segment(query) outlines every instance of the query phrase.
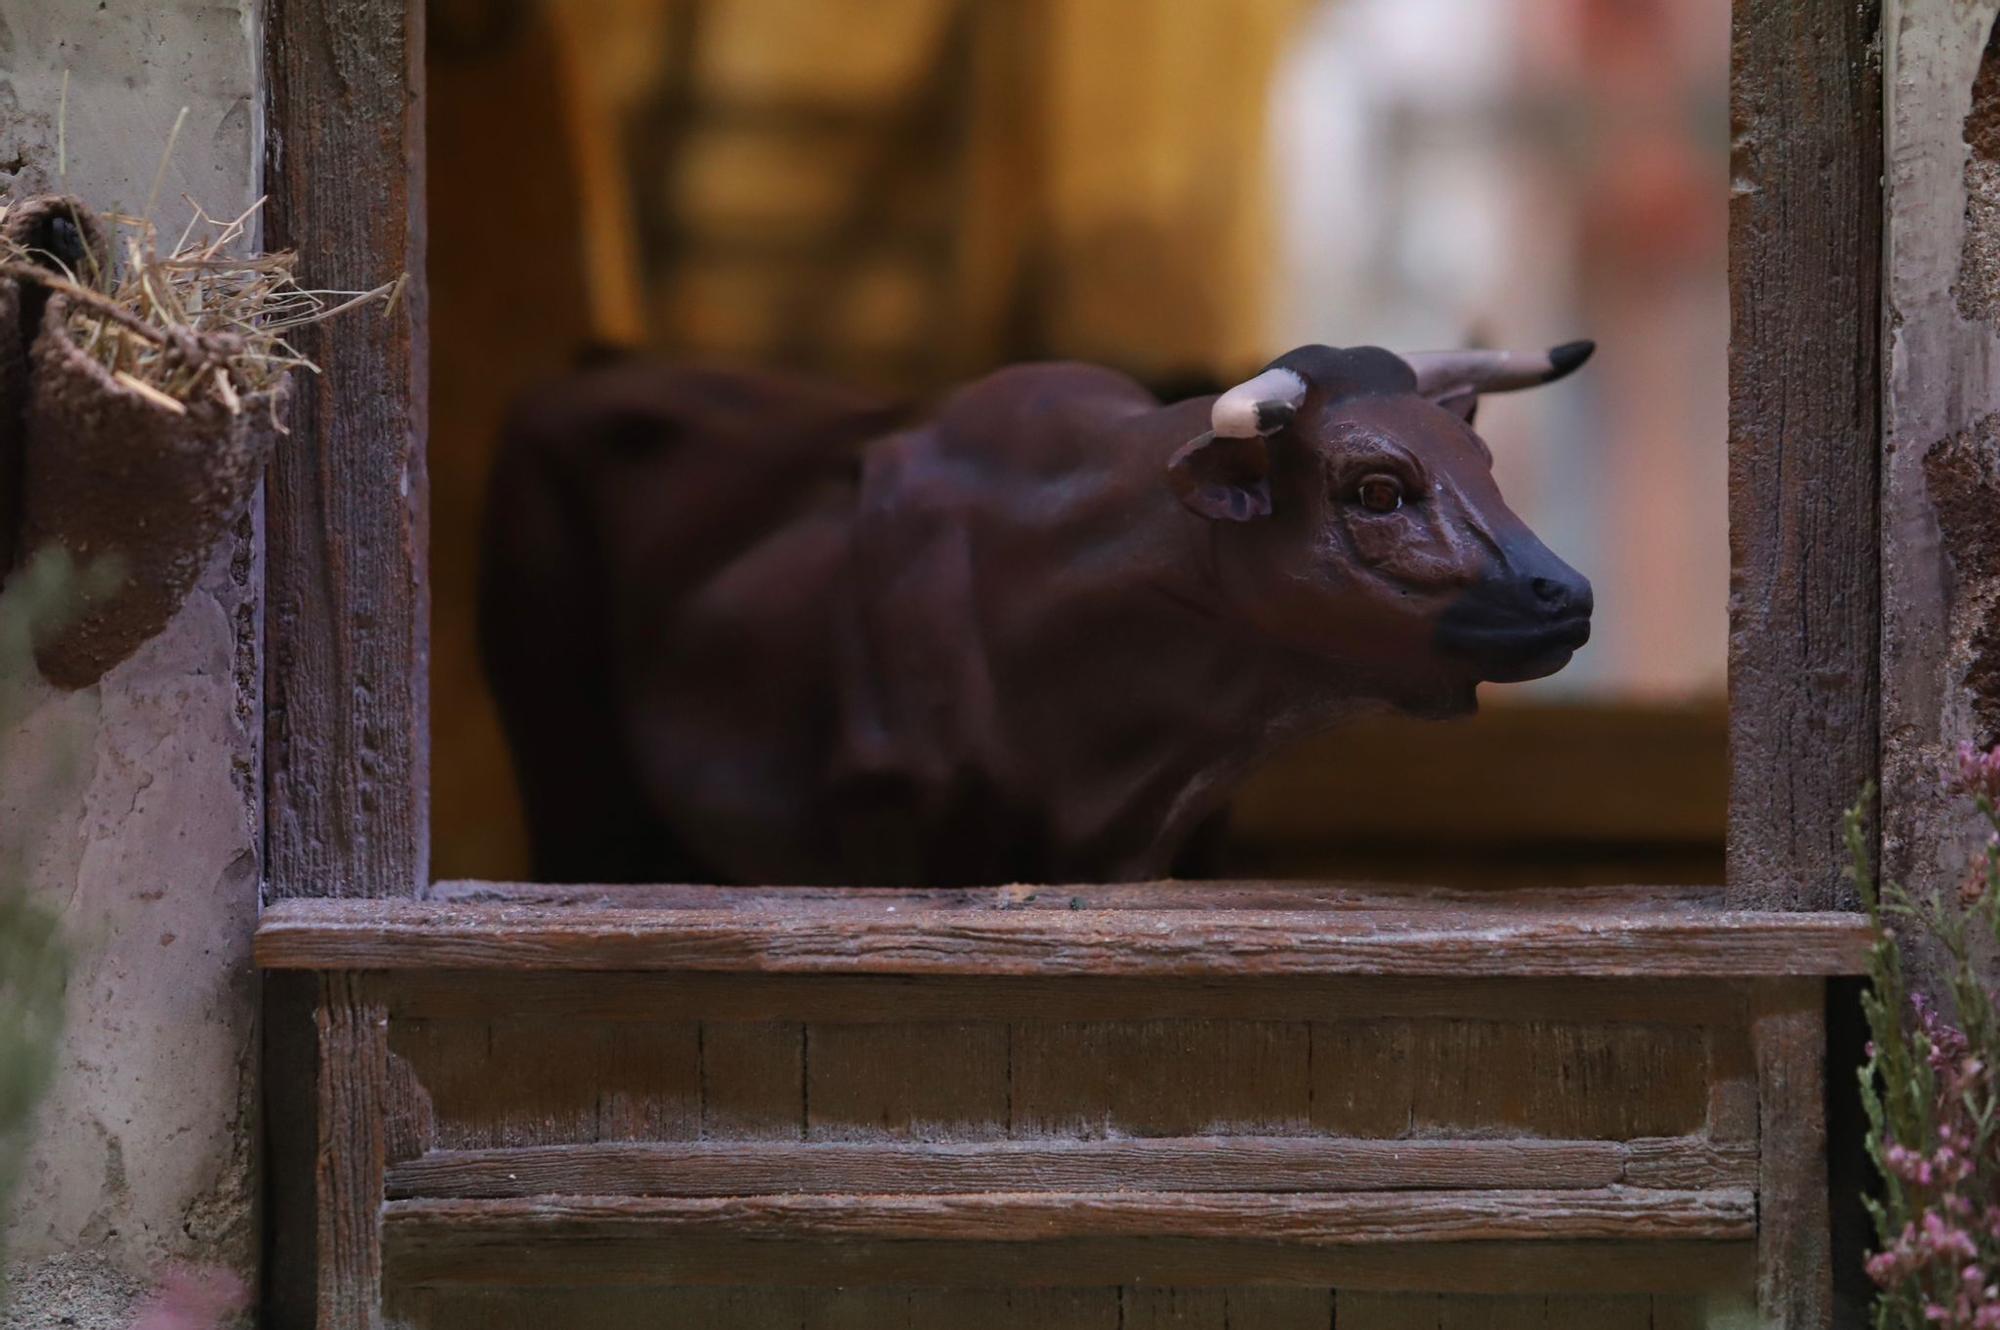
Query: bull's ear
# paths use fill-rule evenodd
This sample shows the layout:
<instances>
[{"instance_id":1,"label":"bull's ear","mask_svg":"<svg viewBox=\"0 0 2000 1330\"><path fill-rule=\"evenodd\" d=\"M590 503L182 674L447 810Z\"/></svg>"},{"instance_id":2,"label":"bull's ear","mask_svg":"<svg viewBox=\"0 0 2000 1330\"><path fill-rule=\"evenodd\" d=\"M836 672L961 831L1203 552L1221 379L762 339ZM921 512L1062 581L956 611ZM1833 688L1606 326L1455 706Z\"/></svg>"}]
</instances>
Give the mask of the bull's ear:
<instances>
[{"instance_id":1,"label":"bull's ear","mask_svg":"<svg viewBox=\"0 0 2000 1330\"><path fill-rule=\"evenodd\" d=\"M1431 398L1435 404L1458 415L1469 425L1474 424L1478 402L1478 392L1470 386L1459 386Z\"/></svg>"},{"instance_id":2,"label":"bull's ear","mask_svg":"<svg viewBox=\"0 0 2000 1330\"><path fill-rule=\"evenodd\" d=\"M1184 444L1170 459L1167 469L1168 482L1185 507L1210 520L1247 521L1267 516L1273 511L1269 482L1269 456L1264 437L1254 434L1244 437L1221 436L1209 431Z\"/></svg>"}]
</instances>

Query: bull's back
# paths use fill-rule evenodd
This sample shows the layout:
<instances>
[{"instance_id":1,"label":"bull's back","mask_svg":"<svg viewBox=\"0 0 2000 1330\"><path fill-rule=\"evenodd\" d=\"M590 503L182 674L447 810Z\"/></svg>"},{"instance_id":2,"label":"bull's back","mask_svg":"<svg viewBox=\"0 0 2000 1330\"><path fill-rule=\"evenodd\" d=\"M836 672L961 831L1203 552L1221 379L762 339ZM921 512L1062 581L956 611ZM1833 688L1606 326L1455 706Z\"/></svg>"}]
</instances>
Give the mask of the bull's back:
<instances>
[{"instance_id":1,"label":"bull's back","mask_svg":"<svg viewBox=\"0 0 2000 1330\"><path fill-rule=\"evenodd\" d=\"M480 595L481 650L512 747L533 843L536 875L545 880L684 880L722 876L673 824L673 773L717 762L721 754L692 740L741 710L745 692L784 681L758 679L759 664L786 661L794 693L808 682L798 649L824 636L824 598L811 596L850 511L859 446L894 423L897 408L849 393L775 376L663 368L636 360L571 375L523 398L504 431L489 495Z\"/></svg>"}]
</instances>

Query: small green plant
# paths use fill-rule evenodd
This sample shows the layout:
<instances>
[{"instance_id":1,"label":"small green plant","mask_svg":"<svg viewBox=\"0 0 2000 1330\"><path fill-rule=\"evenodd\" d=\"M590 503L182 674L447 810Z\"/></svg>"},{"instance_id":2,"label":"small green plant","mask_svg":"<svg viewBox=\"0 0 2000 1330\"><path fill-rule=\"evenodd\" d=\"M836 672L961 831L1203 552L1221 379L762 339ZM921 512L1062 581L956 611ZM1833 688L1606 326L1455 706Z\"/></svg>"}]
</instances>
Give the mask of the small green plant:
<instances>
[{"instance_id":1,"label":"small green plant","mask_svg":"<svg viewBox=\"0 0 2000 1330\"><path fill-rule=\"evenodd\" d=\"M1860 1083L1870 1126L1866 1145L1881 1174L1882 1196L1866 1198L1879 1242L1866 1267L1878 1290L1875 1323L1879 1330L2000 1330L2000 1043L1994 993L1981 979L1981 960L2000 946L2000 747L1982 753L1967 744L1947 781L1952 790L1975 801L1991 832L1957 891L1922 900L1893 882L1878 882L1868 855L1864 812L1873 790L1845 818L1854 875L1877 933L1870 966L1872 987L1862 1000L1871 1035ZM1900 931L1908 927L1935 941L1949 960L1950 1018L1922 994L1909 993L1904 973Z\"/></svg>"},{"instance_id":2,"label":"small green plant","mask_svg":"<svg viewBox=\"0 0 2000 1330\"><path fill-rule=\"evenodd\" d=\"M55 1071L70 961L57 914L32 894L27 872L33 826L7 825L0 846L0 1222L6 1218L24 1166L33 1112ZM65 553L56 550L39 555L9 580L0 595L0 762L9 758L9 745L26 714L36 667L33 654L35 635L63 622L87 593L108 580L97 568L81 573ZM48 761L67 762L73 755L66 751L42 754ZM0 1249L0 1297L4 1297L4 1249Z\"/></svg>"}]
</instances>

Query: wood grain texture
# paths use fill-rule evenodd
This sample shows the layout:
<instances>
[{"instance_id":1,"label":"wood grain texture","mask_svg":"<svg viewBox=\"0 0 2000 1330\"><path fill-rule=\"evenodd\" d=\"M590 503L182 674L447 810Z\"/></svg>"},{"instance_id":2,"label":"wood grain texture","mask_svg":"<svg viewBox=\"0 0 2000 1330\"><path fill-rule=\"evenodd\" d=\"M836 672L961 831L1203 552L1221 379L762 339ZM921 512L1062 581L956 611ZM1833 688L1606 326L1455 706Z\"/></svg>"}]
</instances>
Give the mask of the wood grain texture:
<instances>
[{"instance_id":1,"label":"wood grain texture","mask_svg":"<svg viewBox=\"0 0 2000 1330\"><path fill-rule=\"evenodd\" d=\"M414 896L427 882L429 751L427 696L426 304L424 282L423 5L397 0L268 0L266 24L269 101L267 244L300 252L299 281L309 288L360 290L409 275L394 311L367 310L294 335L299 350L323 369L295 385L289 436L277 451L267 479L266 614L267 878L270 896Z\"/></svg>"},{"instance_id":2,"label":"wood grain texture","mask_svg":"<svg viewBox=\"0 0 2000 1330\"><path fill-rule=\"evenodd\" d=\"M705 1022L700 1029L700 1063L701 1137L737 1141L766 1139L786 1141L801 1139L806 1127L804 1025L790 1022L726 1022Z\"/></svg>"},{"instance_id":3,"label":"wood grain texture","mask_svg":"<svg viewBox=\"0 0 2000 1330\"><path fill-rule=\"evenodd\" d=\"M654 1021L643 1026L579 1025L559 1018L526 1016L479 1021L396 1020L390 1025L389 1044L428 1099L432 1139L442 1148L477 1148L624 1140L693 1140L699 1133L699 1060L697 1027L692 1022Z\"/></svg>"},{"instance_id":4,"label":"wood grain texture","mask_svg":"<svg viewBox=\"0 0 2000 1330\"><path fill-rule=\"evenodd\" d=\"M1878 770L1879 638L1880 263L1883 161L1877 0L1829 6L1818 0L1741 0L1734 6L1731 94L1733 139L1730 238L1731 795L1728 848L1729 897L1739 907L1825 910L1851 904L1838 819Z\"/></svg>"},{"instance_id":5,"label":"wood grain texture","mask_svg":"<svg viewBox=\"0 0 2000 1330\"><path fill-rule=\"evenodd\" d=\"M886 915L918 908L929 910L1067 910L1326 911L1404 914L1422 910L1446 910L1458 915L1683 912L1717 908L1723 904L1723 887L1712 885L1539 886L1531 888L1466 888L1284 880L1166 880L1149 882L918 888L787 887L674 884L559 884L440 880L425 893L426 899L445 904L809 912Z\"/></svg>"},{"instance_id":6,"label":"wood grain texture","mask_svg":"<svg viewBox=\"0 0 2000 1330\"><path fill-rule=\"evenodd\" d=\"M817 1287L900 1285L959 1288L1103 1288L1109 1271L1126 1282L1185 1287L1314 1286L1360 1291L1674 1293L1728 1292L1746 1287L1752 1278L1753 1241L1495 1241L1373 1246L1314 1246L1246 1240L1087 1238L1013 1242L822 1240L784 1242L687 1234L666 1243L641 1237L542 1248L389 1226L386 1235L387 1272L394 1287L486 1285L508 1289L779 1285Z\"/></svg>"},{"instance_id":7,"label":"wood grain texture","mask_svg":"<svg viewBox=\"0 0 2000 1330\"><path fill-rule=\"evenodd\" d=\"M891 1022L877 1025L808 1026L805 1035L806 1131L811 1140L906 1139L931 1141L996 1139L1007 1135L1009 1091L1009 1027L994 1023L927 1024Z\"/></svg>"},{"instance_id":8,"label":"wood grain texture","mask_svg":"<svg viewBox=\"0 0 2000 1330\"><path fill-rule=\"evenodd\" d=\"M552 1254L591 1245L656 1244L688 1234L764 1239L945 1240L1004 1242L1115 1237L1240 1239L1308 1245L1358 1245L1539 1240L1742 1240L1756 1236L1756 1196L1744 1189L1685 1192L1608 1188L1572 1191L1480 1191L1413 1193L961 1193L946 1195L794 1195L724 1198L540 1197L517 1200L398 1200L384 1206L384 1224L417 1243L534 1247Z\"/></svg>"},{"instance_id":9,"label":"wood grain texture","mask_svg":"<svg viewBox=\"0 0 2000 1330\"><path fill-rule=\"evenodd\" d=\"M1600 1189L1619 1184L1675 1190L1740 1189L1755 1186L1755 1158L1721 1155L1699 1138L1625 1142L1524 1139L1404 1140L1208 1136L1137 1140L1005 1141L970 1143L709 1141L698 1143L631 1143L440 1151L391 1165L386 1184L389 1198L487 1199L547 1195L738 1196L798 1193L939 1193L997 1191L1081 1192L1144 1189L1178 1192L1318 1192L1493 1189Z\"/></svg>"},{"instance_id":10,"label":"wood grain texture","mask_svg":"<svg viewBox=\"0 0 2000 1330\"><path fill-rule=\"evenodd\" d=\"M385 1011L368 996L364 979L350 974L323 975L315 1020L318 1046L317 1139L313 1176L317 1246L316 1326L321 1330L372 1330L378 1323L382 1291L381 1210L386 1164L385 1121L389 1082Z\"/></svg>"},{"instance_id":11,"label":"wood grain texture","mask_svg":"<svg viewBox=\"0 0 2000 1330\"><path fill-rule=\"evenodd\" d=\"M1818 1330L1832 1323L1831 1235L1826 1152L1823 985L1802 982L1774 985L1753 1014L1752 1035L1759 1089L1760 1138L1757 1306L1765 1324L1785 1330Z\"/></svg>"},{"instance_id":12,"label":"wood grain texture","mask_svg":"<svg viewBox=\"0 0 2000 1330\"><path fill-rule=\"evenodd\" d=\"M1101 1020L1192 1019L1303 1020L1344 1023L1392 1019L1438 1019L1711 1026L1744 1021L1742 983L1709 979L1655 979L1639 984L1604 978L1467 980L1356 976L1234 977L1222 984L1197 978L978 976L904 976L402 970L377 977L396 1019L487 1019L521 1013L622 1026L649 1023L659 1011L711 1023L874 1023L882 1021L1064 1021L1084 1011Z\"/></svg>"},{"instance_id":13,"label":"wood grain texture","mask_svg":"<svg viewBox=\"0 0 2000 1330\"><path fill-rule=\"evenodd\" d=\"M1307 1130L1310 1110L1309 1026L1302 1022L1153 1020L1021 1023L1012 1030L1010 1127L1016 1137L1152 1137L1293 1134Z\"/></svg>"},{"instance_id":14,"label":"wood grain texture","mask_svg":"<svg viewBox=\"0 0 2000 1330\"><path fill-rule=\"evenodd\" d=\"M1871 936L1860 915L1728 912L1470 917L1440 911L1350 918L1328 912L924 911L855 918L804 913L454 905L407 901L293 900L266 910L255 939L257 960L264 968L359 969L675 970L804 973L1145 976L1233 976L1347 974L1422 977L1739 977L1859 973Z\"/></svg>"}]
</instances>

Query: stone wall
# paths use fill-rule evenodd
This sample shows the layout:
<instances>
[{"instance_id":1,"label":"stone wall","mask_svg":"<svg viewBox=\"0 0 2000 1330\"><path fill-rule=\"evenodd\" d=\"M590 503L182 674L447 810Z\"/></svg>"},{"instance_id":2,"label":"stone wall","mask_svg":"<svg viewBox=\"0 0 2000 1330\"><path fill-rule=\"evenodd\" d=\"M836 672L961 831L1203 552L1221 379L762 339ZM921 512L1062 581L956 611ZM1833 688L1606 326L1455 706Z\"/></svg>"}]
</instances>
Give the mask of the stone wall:
<instances>
[{"instance_id":1,"label":"stone wall","mask_svg":"<svg viewBox=\"0 0 2000 1330\"><path fill-rule=\"evenodd\" d=\"M2000 44L1995 43L1996 0L1891 0L1884 8L1886 209L1884 446L1882 480L1883 603L1882 704L1884 871L1918 890L1954 887L1976 845L1980 820L1964 801L1942 793L1938 782L1958 742L2000 743L2000 414Z\"/></svg>"},{"instance_id":2,"label":"stone wall","mask_svg":"<svg viewBox=\"0 0 2000 1330\"><path fill-rule=\"evenodd\" d=\"M259 883L260 810L259 577L255 520L249 518L216 556L200 588L163 635L92 688L66 695L37 681L26 725L0 742L0 834L29 848L35 884L62 912L76 956L61 1065L41 1119L8 1241L14 1287L0 1326L125 1325L132 1300L169 1262L220 1263L253 1276L257 1257L255 976L248 957ZM187 216L183 193L228 216L257 198L261 173L260 37L253 0L8 0L0 9L0 186L32 190L56 184L58 119L66 142L66 188L102 209L141 209L180 107L189 109L154 214L171 238Z\"/></svg>"}]
</instances>

